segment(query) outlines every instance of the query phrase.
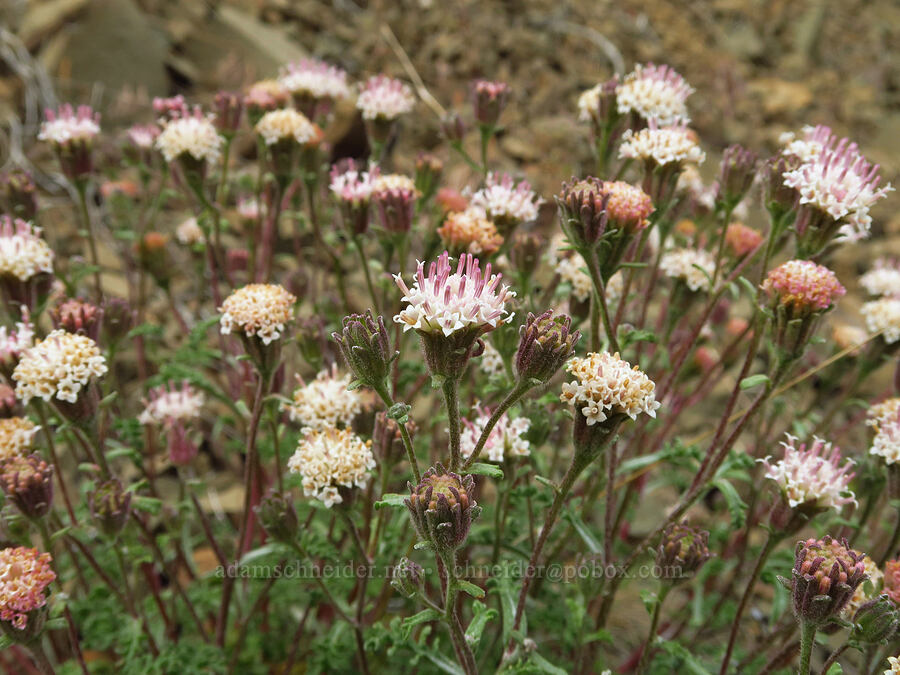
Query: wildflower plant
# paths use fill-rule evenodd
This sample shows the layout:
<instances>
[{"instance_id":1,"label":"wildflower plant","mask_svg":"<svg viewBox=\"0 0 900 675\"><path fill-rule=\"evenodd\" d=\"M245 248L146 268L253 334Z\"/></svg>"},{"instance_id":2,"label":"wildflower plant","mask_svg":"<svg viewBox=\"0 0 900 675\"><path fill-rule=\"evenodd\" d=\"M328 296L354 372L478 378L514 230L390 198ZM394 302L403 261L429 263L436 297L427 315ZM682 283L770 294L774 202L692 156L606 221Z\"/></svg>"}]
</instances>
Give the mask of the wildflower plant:
<instances>
[{"instance_id":1,"label":"wildflower plant","mask_svg":"<svg viewBox=\"0 0 900 675\"><path fill-rule=\"evenodd\" d=\"M772 672L781 667L869 672L896 646L900 592L900 416L894 373L900 340L900 273L890 257L854 270L833 251L853 255L861 238L878 238L891 186L859 146L823 125L804 127L770 148L720 144L695 105L701 94L668 64L638 64L596 84L571 101L571 129L584 137L561 174L517 160L533 90L486 74L442 102L402 59L410 83L363 68L304 58L236 92L162 98L118 129L119 115L66 105L50 111L25 148L36 167L0 177L0 485L6 502L0 513L0 662L32 672L398 672ZM71 190L48 194L40 147ZM469 111L443 106L468 99Z\"/></svg>"}]
</instances>

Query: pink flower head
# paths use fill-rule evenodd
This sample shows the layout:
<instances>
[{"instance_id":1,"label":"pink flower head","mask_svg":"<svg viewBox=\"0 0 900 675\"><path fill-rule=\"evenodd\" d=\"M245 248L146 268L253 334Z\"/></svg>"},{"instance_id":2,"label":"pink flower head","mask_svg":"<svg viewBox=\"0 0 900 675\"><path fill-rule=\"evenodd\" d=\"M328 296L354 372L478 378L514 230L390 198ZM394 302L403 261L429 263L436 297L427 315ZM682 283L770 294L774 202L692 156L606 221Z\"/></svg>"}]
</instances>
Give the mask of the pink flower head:
<instances>
[{"instance_id":1,"label":"pink flower head","mask_svg":"<svg viewBox=\"0 0 900 675\"><path fill-rule=\"evenodd\" d=\"M758 231L739 222L735 222L728 225L725 234L725 242L733 253L739 258L744 256L756 249L763 242L763 235Z\"/></svg>"},{"instance_id":2,"label":"pink flower head","mask_svg":"<svg viewBox=\"0 0 900 675\"><path fill-rule=\"evenodd\" d=\"M152 104L154 111L164 119L173 119L187 116L190 111L183 96L179 94L173 97L154 97Z\"/></svg>"},{"instance_id":3,"label":"pink flower head","mask_svg":"<svg viewBox=\"0 0 900 675\"><path fill-rule=\"evenodd\" d=\"M819 507L839 509L847 503L857 503L854 495L848 486L855 474L849 471L854 462L848 459L842 466L839 448L816 437L809 448L804 444L796 445L796 438L787 433L787 441L782 443L784 450L784 458L774 463L769 462L770 456L760 461L765 465L766 471L765 476L775 481L779 485L792 508L805 504L813 504Z\"/></svg>"},{"instance_id":4,"label":"pink flower head","mask_svg":"<svg viewBox=\"0 0 900 675\"><path fill-rule=\"evenodd\" d=\"M480 124L490 126L496 125L509 97L510 88L507 83L499 81L478 80L473 84L474 96L474 117Z\"/></svg>"},{"instance_id":5,"label":"pink flower head","mask_svg":"<svg viewBox=\"0 0 900 675\"><path fill-rule=\"evenodd\" d=\"M471 204L482 209L490 219L514 225L537 220L538 210L541 200L532 189L528 181L524 180L517 182L508 173L500 174L488 173L484 187L472 195Z\"/></svg>"},{"instance_id":6,"label":"pink flower head","mask_svg":"<svg viewBox=\"0 0 900 675\"><path fill-rule=\"evenodd\" d=\"M777 297L779 303L801 312L814 312L828 309L837 299L846 293L845 288L841 285L832 271L823 266L807 260L791 260L770 271L762 287L772 296Z\"/></svg>"},{"instance_id":7,"label":"pink flower head","mask_svg":"<svg viewBox=\"0 0 900 675\"><path fill-rule=\"evenodd\" d=\"M396 323L404 324L404 331L412 329L425 333L441 333L445 336L471 328L480 333L486 333L512 320L513 316L505 307L505 303L516 295L508 286L500 284L502 275L493 273L489 262L482 272L478 259L469 254L461 255L455 273L449 262L449 254L446 250L436 261L430 263L426 277L424 262L419 262L414 283L410 290L400 275L395 275L394 280L404 294L401 300L408 305L393 318Z\"/></svg>"},{"instance_id":8,"label":"pink flower head","mask_svg":"<svg viewBox=\"0 0 900 675\"><path fill-rule=\"evenodd\" d=\"M646 120L653 120L662 126L690 122L685 101L695 91L681 75L667 65L658 66L652 63L644 65L638 64L632 72L616 87L616 105L620 114L635 113Z\"/></svg>"},{"instance_id":9,"label":"pink flower head","mask_svg":"<svg viewBox=\"0 0 900 675\"><path fill-rule=\"evenodd\" d=\"M335 100L347 98L350 94L350 89L347 83L347 74L344 70L320 60L314 59L302 59L287 65L283 68L279 77L279 81L285 89L293 95L306 96L319 100Z\"/></svg>"},{"instance_id":10,"label":"pink flower head","mask_svg":"<svg viewBox=\"0 0 900 675\"><path fill-rule=\"evenodd\" d=\"M152 149L154 142L160 131L159 127L152 125L133 125L127 132L128 138L133 145L139 149L144 150Z\"/></svg>"},{"instance_id":11,"label":"pink flower head","mask_svg":"<svg viewBox=\"0 0 900 675\"><path fill-rule=\"evenodd\" d=\"M16 547L0 549L0 620L10 622L15 629L24 630L27 625L29 613L46 605L45 589L57 578L50 566L52 559L49 553L41 553L34 548Z\"/></svg>"},{"instance_id":12,"label":"pink flower head","mask_svg":"<svg viewBox=\"0 0 900 675\"><path fill-rule=\"evenodd\" d=\"M340 201L358 205L368 202L375 186L375 181L379 174L379 167L374 167L369 171L364 171L351 160L333 165L330 174L330 189L335 198Z\"/></svg>"},{"instance_id":13,"label":"pink flower head","mask_svg":"<svg viewBox=\"0 0 900 675\"><path fill-rule=\"evenodd\" d=\"M860 152L858 146L845 138L839 139L826 127L817 127L807 135L805 150L807 158L799 167L783 172L784 185L796 189L800 195L800 203L824 214L843 224L839 230L842 240L857 241L868 237L871 223L870 208L894 189L888 184L880 187L879 165L870 164ZM804 219L800 219L797 226L799 234L803 235Z\"/></svg>"},{"instance_id":14,"label":"pink flower head","mask_svg":"<svg viewBox=\"0 0 900 675\"><path fill-rule=\"evenodd\" d=\"M387 120L392 120L411 111L415 103L415 99L409 86L399 80L382 75L376 75L368 79L364 85L357 100L357 108L361 111L363 119L370 120L380 119Z\"/></svg>"},{"instance_id":15,"label":"pink flower head","mask_svg":"<svg viewBox=\"0 0 900 675\"><path fill-rule=\"evenodd\" d=\"M74 110L72 105L67 103L62 105L55 111L49 108L45 110L45 117L46 121L42 123L38 138L49 142L58 147L67 147L75 143L87 145L100 133L100 114L94 112L90 106L83 105Z\"/></svg>"},{"instance_id":16,"label":"pink flower head","mask_svg":"<svg viewBox=\"0 0 900 675\"><path fill-rule=\"evenodd\" d=\"M530 427L530 419L522 416L512 419L507 414L503 414L491 431L483 448L489 461L499 462L516 457L527 456L530 452L530 444L524 437ZM476 406L474 410L478 414L474 422L464 418L461 439L461 451L464 457L470 457L493 411L485 407Z\"/></svg>"}]
</instances>

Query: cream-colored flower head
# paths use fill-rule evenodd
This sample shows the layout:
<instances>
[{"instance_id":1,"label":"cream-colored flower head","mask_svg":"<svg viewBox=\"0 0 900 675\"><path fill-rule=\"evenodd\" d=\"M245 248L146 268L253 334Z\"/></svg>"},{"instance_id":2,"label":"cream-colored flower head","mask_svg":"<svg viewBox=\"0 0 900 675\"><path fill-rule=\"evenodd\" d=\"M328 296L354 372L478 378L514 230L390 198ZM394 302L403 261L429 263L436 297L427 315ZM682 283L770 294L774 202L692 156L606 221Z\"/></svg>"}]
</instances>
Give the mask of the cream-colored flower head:
<instances>
[{"instance_id":1,"label":"cream-colored flower head","mask_svg":"<svg viewBox=\"0 0 900 675\"><path fill-rule=\"evenodd\" d=\"M296 297L278 284L250 284L232 292L219 309L221 313L220 328L222 335L238 331L249 337L257 336L266 346L281 337L286 324L292 319L294 305L297 301Z\"/></svg>"},{"instance_id":2,"label":"cream-colored flower head","mask_svg":"<svg viewBox=\"0 0 900 675\"><path fill-rule=\"evenodd\" d=\"M33 447L33 440L40 427L36 426L30 419L23 417L0 418L0 465L7 460L19 457L23 457L30 453Z\"/></svg>"},{"instance_id":3,"label":"cream-colored flower head","mask_svg":"<svg viewBox=\"0 0 900 675\"><path fill-rule=\"evenodd\" d=\"M900 298L884 298L864 303L860 310L865 320L866 326L871 336L882 332L882 337L887 344L891 344L900 340Z\"/></svg>"},{"instance_id":4,"label":"cream-colored flower head","mask_svg":"<svg viewBox=\"0 0 900 675\"><path fill-rule=\"evenodd\" d=\"M675 248L664 253L660 263L660 268L665 275L673 278L683 280L692 291L709 291L711 279L715 269L715 261L710 253L702 249L684 248Z\"/></svg>"},{"instance_id":5,"label":"cream-colored flower head","mask_svg":"<svg viewBox=\"0 0 900 675\"><path fill-rule=\"evenodd\" d=\"M414 180L407 175L393 173L395 174L381 174L374 177L372 183L371 193L376 194L380 192L386 192L395 190L413 192L417 197L419 193L415 186Z\"/></svg>"},{"instance_id":6,"label":"cream-colored flower head","mask_svg":"<svg viewBox=\"0 0 900 675\"><path fill-rule=\"evenodd\" d=\"M504 374L505 370L502 357L495 347L489 341L484 341L484 350L479 361L479 369L484 373L490 377L495 377Z\"/></svg>"},{"instance_id":7,"label":"cream-colored flower head","mask_svg":"<svg viewBox=\"0 0 900 675\"><path fill-rule=\"evenodd\" d=\"M604 93L604 83L600 83L580 94L577 104L578 112L578 120L586 122L591 121L597 113L599 107L601 95Z\"/></svg>"},{"instance_id":8,"label":"cream-colored flower head","mask_svg":"<svg viewBox=\"0 0 900 675\"><path fill-rule=\"evenodd\" d=\"M784 448L783 458L776 462L770 462L771 456L756 461L763 463L766 469L765 476L775 481L780 487L790 506L794 508L803 504L813 504L821 508L832 508L839 510L847 503L857 503L854 494L849 488L849 484L855 474L851 472L854 461L848 460L841 465L841 453L837 447L817 437L813 437L813 442L808 448L806 443L796 444L797 438L786 433L787 440L781 444Z\"/></svg>"},{"instance_id":9,"label":"cream-colored flower head","mask_svg":"<svg viewBox=\"0 0 900 675\"><path fill-rule=\"evenodd\" d=\"M566 370L576 377L576 381L562 384L561 400L579 410L585 417L588 425L605 421L610 415L625 414L634 420L641 412L655 417L660 404L655 398L655 383L638 368L621 359L618 354L603 353L589 353L584 357L573 357L566 365Z\"/></svg>"},{"instance_id":10,"label":"cream-colored flower head","mask_svg":"<svg viewBox=\"0 0 900 675\"><path fill-rule=\"evenodd\" d=\"M356 416L363 411L363 398L359 390L348 390L352 379L350 375L339 376L336 365L332 369L321 371L313 381L304 383L293 392L293 403L286 406L291 419L306 427L317 429L326 429L340 426L349 427Z\"/></svg>"},{"instance_id":11,"label":"cream-colored flower head","mask_svg":"<svg viewBox=\"0 0 900 675\"><path fill-rule=\"evenodd\" d=\"M205 242L205 238L196 218L190 217L181 222L176 228L176 237L179 242L184 245L192 245Z\"/></svg>"},{"instance_id":12,"label":"cream-colored flower head","mask_svg":"<svg viewBox=\"0 0 900 675\"><path fill-rule=\"evenodd\" d=\"M292 139L299 145L316 144L321 140L322 131L303 114L293 109L279 109L265 113L255 126L255 130L264 140L267 145L273 145L279 142Z\"/></svg>"},{"instance_id":13,"label":"cream-colored flower head","mask_svg":"<svg viewBox=\"0 0 900 675\"><path fill-rule=\"evenodd\" d=\"M0 220L0 276L11 276L21 281L26 281L39 273L52 273L54 255L46 241L42 238L40 229L21 219L2 216Z\"/></svg>"},{"instance_id":14,"label":"cream-colored flower head","mask_svg":"<svg viewBox=\"0 0 900 675\"><path fill-rule=\"evenodd\" d=\"M658 127L652 123L648 127L635 132L629 128L622 136L618 157L651 162L656 165L692 163L699 164L705 160L705 154L699 146L695 132L683 126Z\"/></svg>"},{"instance_id":15,"label":"cream-colored flower head","mask_svg":"<svg viewBox=\"0 0 900 675\"><path fill-rule=\"evenodd\" d=\"M888 657L888 663L890 667L889 669L884 671L884 675L895 675L900 673L900 657Z\"/></svg>"},{"instance_id":16,"label":"cream-colored flower head","mask_svg":"<svg viewBox=\"0 0 900 675\"><path fill-rule=\"evenodd\" d=\"M369 473L375 466L375 460L370 448L372 441L363 441L350 430L332 429L307 429L301 439L295 452L288 462L289 472L301 474L304 494L320 500L328 507L342 503L343 499L338 488L366 487L370 477Z\"/></svg>"},{"instance_id":17,"label":"cream-colored flower head","mask_svg":"<svg viewBox=\"0 0 900 675\"><path fill-rule=\"evenodd\" d=\"M875 436L869 451L871 455L879 457L888 465L900 462L900 397L894 397L885 400L871 407L867 414L867 425L875 428Z\"/></svg>"},{"instance_id":18,"label":"cream-colored flower head","mask_svg":"<svg viewBox=\"0 0 900 675\"><path fill-rule=\"evenodd\" d=\"M47 402L53 398L75 404L81 390L88 385L92 377L102 377L107 371L106 361L96 343L87 336L69 333L61 329L52 332L43 340L38 341L23 354L11 377L16 383L16 395L25 405L33 398L40 398Z\"/></svg>"},{"instance_id":19,"label":"cream-colored flower head","mask_svg":"<svg viewBox=\"0 0 900 675\"><path fill-rule=\"evenodd\" d=\"M304 95L316 99L330 99L334 100L348 98L351 92L347 80L347 73L343 70L327 63L316 59L303 59L296 62L287 64L280 72L279 81L286 90L295 95Z\"/></svg>"},{"instance_id":20,"label":"cream-colored flower head","mask_svg":"<svg viewBox=\"0 0 900 675\"><path fill-rule=\"evenodd\" d=\"M847 621L851 621L863 604L875 599L882 585L884 575L875 562L867 555L863 555L862 560L867 578L864 582L859 585L850 600L841 611L841 618Z\"/></svg>"},{"instance_id":21,"label":"cream-colored flower head","mask_svg":"<svg viewBox=\"0 0 900 675\"><path fill-rule=\"evenodd\" d=\"M409 86L399 80L393 79L383 75L370 77L363 86L357 100L357 108L361 111L363 119L370 120L378 119L392 120L411 111L415 104L415 98Z\"/></svg>"},{"instance_id":22,"label":"cream-colored flower head","mask_svg":"<svg viewBox=\"0 0 900 675\"><path fill-rule=\"evenodd\" d=\"M142 424L153 424L168 425L174 422L187 422L200 417L205 401L204 393L198 391L185 381L178 387L173 383L151 389L145 402L145 408L139 416L138 421Z\"/></svg>"},{"instance_id":23,"label":"cream-colored flower head","mask_svg":"<svg viewBox=\"0 0 900 675\"><path fill-rule=\"evenodd\" d=\"M216 162L220 155L221 147L224 141L218 132L210 117L203 116L198 107L193 114L164 121L164 126L156 141L156 146L162 153L167 162L172 162L184 155L188 155L197 161Z\"/></svg>"},{"instance_id":24,"label":"cream-colored flower head","mask_svg":"<svg viewBox=\"0 0 900 675\"><path fill-rule=\"evenodd\" d=\"M489 219L481 208L471 206L464 211L449 213L441 227L436 230L444 246L455 253L469 253L475 255L491 255L497 252L504 242L504 238L500 235L494 222Z\"/></svg>"}]
</instances>

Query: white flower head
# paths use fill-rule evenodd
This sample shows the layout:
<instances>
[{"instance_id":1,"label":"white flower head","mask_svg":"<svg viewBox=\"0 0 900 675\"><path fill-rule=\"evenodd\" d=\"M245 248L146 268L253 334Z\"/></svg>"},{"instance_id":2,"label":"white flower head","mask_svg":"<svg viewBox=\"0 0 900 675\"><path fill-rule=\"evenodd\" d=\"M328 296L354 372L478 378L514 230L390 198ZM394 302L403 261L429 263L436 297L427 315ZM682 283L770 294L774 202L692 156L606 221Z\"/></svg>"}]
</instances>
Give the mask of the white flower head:
<instances>
[{"instance_id":1,"label":"white flower head","mask_svg":"<svg viewBox=\"0 0 900 675\"><path fill-rule=\"evenodd\" d=\"M224 139L220 136L212 120L212 116L204 116L199 108L195 108L193 113L162 121L163 127L155 142L157 149L161 151L167 162L172 162L182 156L187 155L200 162L215 163L219 158Z\"/></svg>"},{"instance_id":2,"label":"white flower head","mask_svg":"<svg viewBox=\"0 0 900 675\"><path fill-rule=\"evenodd\" d=\"M21 281L27 281L39 273L52 273L54 255L46 241L42 238L40 229L23 220L6 216L0 216L0 276L11 276Z\"/></svg>"},{"instance_id":3,"label":"white flower head","mask_svg":"<svg viewBox=\"0 0 900 675\"><path fill-rule=\"evenodd\" d=\"M527 181L523 180L516 183L510 174L497 175L493 173L489 173L485 181L485 186L472 195L471 206L481 208L490 219L506 221L515 224L533 221L538 218L538 208L541 201Z\"/></svg>"},{"instance_id":4,"label":"white flower head","mask_svg":"<svg viewBox=\"0 0 900 675\"><path fill-rule=\"evenodd\" d=\"M219 310L222 314L220 320L221 334L228 334L239 331L250 337L256 336L266 345L280 338L287 323L291 320L296 297L278 284L249 284L233 292L223 303Z\"/></svg>"},{"instance_id":5,"label":"white flower head","mask_svg":"<svg viewBox=\"0 0 900 675\"><path fill-rule=\"evenodd\" d=\"M348 98L351 92L348 84L346 71L325 62L315 59L304 59L285 65L279 76L279 81L284 88L293 95L304 95L319 100L336 100Z\"/></svg>"},{"instance_id":6,"label":"white flower head","mask_svg":"<svg viewBox=\"0 0 900 675\"><path fill-rule=\"evenodd\" d=\"M349 427L355 418L363 409L363 397L358 389L349 389L352 379L349 374L342 376L338 374L337 366L333 365L330 370L323 370L310 383L304 383L301 379L301 385L293 393L293 402L285 406L289 413L290 419L306 427L317 429L334 428L340 426Z\"/></svg>"},{"instance_id":7,"label":"white flower head","mask_svg":"<svg viewBox=\"0 0 900 675\"><path fill-rule=\"evenodd\" d=\"M184 380L178 388L173 382L151 389L145 402L145 408L138 417L139 422L146 425L155 424L168 426L177 422L184 423L199 418L205 403L205 395L191 386L188 382Z\"/></svg>"},{"instance_id":8,"label":"white flower head","mask_svg":"<svg viewBox=\"0 0 900 675\"><path fill-rule=\"evenodd\" d=\"M662 166L668 164L702 163L705 159L705 154L698 144L695 132L683 125L658 127L652 120L648 127L635 132L629 128L623 133L619 150L619 157L640 160Z\"/></svg>"},{"instance_id":9,"label":"white flower head","mask_svg":"<svg viewBox=\"0 0 900 675\"><path fill-rule=\"evenodd\" d=\"M404 331L412 329L428 333L442 333L447 337L457 331L476 329L480 334L495 329L502 323L508 323L513 317L506 308L505 303L516 295L507 285L501 285L502 274L491 274L491 263L487 264L482 273L478 259L469 254L461 255L455 273L449 264L449 255L446 250L436 261L431 263L426 277L424 262L419 262L415 279L411 290L399 275L394 276L395 281L404 294L401 299L407 306L393 318L396 323L404 324Z\"/></svg>"},{"instance_id":10,"label":"white flower head","mask_svg":"<svg viewBox=\"0 0 900 675\"><path fill-rule=\"evenodd\" d=\"M368 79L364 85L357 99L357 107L361 112L364 119L368 120L381 119L390 121L410 112L415 104L415 99L409 86L399 80L382 75L377 75Z\"/></svg>"},{"instance_id":11,"label":"white flower head","mask_svg":"<svg viewBox=\"0 0 900 675\"><path fill-rule=\"evenodd\" d=\"M530 453L530 444L524 437L530 427L530 420L522 416L511 420L507 414L503 414L490 433L483 449L487 454L489 461L501 463L506 459L526 456ZM486 408L475 407L475 411L479 413L474 422L463 418L464 427L461 434L461 451L464 457L470 457L491 415L491 411Z\"/></svg>"},{"instance_id":12,"label":"white flower head","mask_svg":"<svg viewBox=\"0 0 900 675\"><path fill-rule=\"evenodd\" d=\"M41 125L37 139L49 142L56 146L63 146L74 143L90 144L100 132L100 115L88 106L79 106L75 110L71 104L63 104L56 112L49 108L45 112L45 120Z\"/></svg>"},{"instance_id":13,"label":"white flower head","mask_svg":"<svg viewBox=\"0 0 900 675\"><path fill-rule=\"evenodd\" d=\"M262 116L255 126L255 130L263 139L266 145L273 145L282 141L293 140L300 145L316 144L321 140L322 134L321 130L304 115L293 109L289 108L270 111Z\"/></svg>"},{"instance_id":14,"label":"white flower head","mask_svg":"<svg viewBox=\"0 0 900 675\"><path fill-rule=\"evenodd\" d=\"M873 268L861 276L859 280L860 284L870 295L892 297L900 297L900 262L883 258L876 260Z\"/></svg>"},{"instance_id":15,"label":"white flower head","mask_svg":"<svg viewBox=\"0 0 900 675\"><path fill-rule=\"evenodd\" d=\"M616 104L620 114L636 113L645 120L653 120L662 126L690 122L686 106L686 100L694 91L681 75L666 65L658 66L650 63L646 65L637 65L634 71L626 76L616 89Z\"/></svg>"},{"instance_id":16,"label":"white flower head","mask_svg":"<svg viewBox=\"0 0 900 675\"><path fill-rule=\"evenodd\" d=\"M797 438L786 433L787 441L780 443L784 448L784 454L782 459L774 463L770 462L771 456L758 461L764 464L766 471L765 476L773 480L778 484L792 508L805 504L812 504L824 508L833 508L838 510L847 503L857 504L855 497L848 487L855 474L849 471L855 462L848 460L841 465L841 455L839 449L815 436L810 447L805 444L796 444Z\"/></svg>"},{"instance_id":17,"label":"white flower head","mask_svg":"<svg viewBox=\"0 0 900 675\"><path fill-rule=\"evenodd\" d=\"M896 397L887 399L880 403L872 406L868 412L866 424L874 428L875 436L869 451L871 455L881 457L886 464L890 465L900 461L900 398Z\"/></svg>"},{"instance_id":18,"label":"white flower head","mask_svg":"<svg viewBox=\"0 0 900 675\"><path fill-rule=\"evenodd\" d=\"M673 278L683 280L692 291L709 291L712 276L715 268L715 261L711 254L703 249L685 248L675 248L664 253L660 263L660 268L665 275Z\"/></svg>"},{"instance_id":19,"label":"white flower head","mask_svg":"<svg viewBox=\"0 0 900 675\"><path fill-rule=\"evenodd\" d=\"M894 297L884 297L863 304L860 310L870 335L881 333L883 338L888 345L900 340L900 298Z\"/></svg>"}]
</instances>

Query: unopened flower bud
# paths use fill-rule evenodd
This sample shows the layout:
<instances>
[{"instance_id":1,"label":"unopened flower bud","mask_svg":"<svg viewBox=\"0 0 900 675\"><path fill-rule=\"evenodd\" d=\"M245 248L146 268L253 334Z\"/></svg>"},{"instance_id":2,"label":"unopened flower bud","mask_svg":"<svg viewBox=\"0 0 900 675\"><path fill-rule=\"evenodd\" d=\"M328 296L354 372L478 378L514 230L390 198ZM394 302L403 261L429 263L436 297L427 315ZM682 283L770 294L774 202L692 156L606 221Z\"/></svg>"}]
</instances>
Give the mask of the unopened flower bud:
<instances>
[{"instance_id":1,"label":"unopened flower bud","mask_svg":"<svg viewBox=\"0 0 900 675\"><path fill-rule=\"evenodd\" d=\"M404 453L404 447L401 434L400 426L396 420L390 417L386 411L380 411L375 416L375 424L373 429L372 438L373 443L372 448L375 455L379 462L387 462L392 463ZM417 429L415 422L410 419L404 424L410 436L414 436Z\"/></svg>"},{"instance_id":2,"label":"unopened flower bud","mask_svg":"<svg viewBox=\"0 0 900 675\"><path fill-rule=\"evenodd\" d=\"M862 605L852 618L854 625L850 638L852 642L865 645L886 644L896 635L900 624L900 611L887 594L883 594Z\"/></svg>"},{"instance_id":3,"label":"unopened flower bud","mask_svg":"<svg viewBox=\"0 0 900 675\"><path fill-rule=\"evenodd\" d=\"M137 245L138 263L163 288L167 288L172 277L173 269L167 250L168 237L158 232L147 232Z\"/></svg>"},{"instance_id":4,"label":"unopened flower bud","mask_svg":"<svg viewBox=\"0 0 900 675\"><path fill-rule=\"evenodd\" d=\"M243 110L243 101L241 96L232 92L220 91L215 96L215 107L216 113L215 124L219 133L228 138L232 137L240 127Z\"/></svg>"},{"instance_id":5,"label":"unopened flower bud","mask_svg":"<svg viewBox=\"0 0 900 675\"><path fill-rule=\"evenodd\" d=\"M466 127L461 117L456 113L450 113L442 119L441 124L442 133L449 143L454 144L462 143L466 132Z\"/></svg>"},{"instance_id":6,"label":"unopened flower bud","mask_svg":"<svg viewBox=\"0 0 900 675\"><path fill-rule=\"evenodd\" d=\"M785 217L796 208L800 195L796 189L785 185L783 175L799 165L799 160L794 157L787 157L780 154L767 160L763 168L764 204L772 217L779 220Z\"/></svg>"},{"instance_id":7,"label":"unopened flower bud","mask_svg":"<svg viewBox=\"0 0 900 675\"><path fill-rule=\"evenodd\" d=\"M88 501L91 514L101 531L110 537L115 537L120 533L126 524L131 512L132 493L126 491L120 481L116 479L101 482L90 495Z\"/></svg>"},{"instance_id":8,"label":"unopened flower bud","mask_svg":"<svg viewBox=\"0 0 900 675\"><path fill-rule=\"evenodd\" d=\"M821 627L837 616L850 600L857 588L867 577L862 554L851 549L845 543L837 541L826 535L822 540L811 539L798 542L795 553L795 561L790 580L782 580L790 587L794 614L799 622L817 627Z\"/></svg>"},{"instance_id":9,"label":"unopened flower bud","mask_svg":"<svg viewBox=\"0 0 900 675\"><path fill-rule=\"evenodd\" d=\"M392 577L391 584L397 591L408 598L412 598L422 590L424 583L424 571L421 566L405 557L404 556L394 568Z\"/></svg>"},{"instance_id":10,"label":"unopened flower bud","mask_svg":"<svg viewBox=\"0 0 900 675\"><path fill-rule=\"evenodd\" d=\"M563 188L557 200L560 210L561 225L569 240L576 248L583 249L594 247L605 233L608 219L606 207L610 197L602 192L602 181L592 176L582 180L577 180L573 178L571 182L563 184Z\"/></svg>"},{"instance_id":11,"label":"unopened flower bud","mask_svg":"<svg viewBox=\"0 0 900 675\"><path fill-rule=\"evenodd\" d=\"M261 524L267 535L278 542L289 543L295 540L299 531L299 522L293 502L289 495L285 495L274 490L262 500L255 510Z\"/></svg>"},{"instance_id":12,"label":"unopened flower bud","mask_svg":"<svg viewBox=\"0 0 900 675\"><path fill-rule=\"evenodd\" d=\"M414 181L416 189L422 196L423 201L431 198L437 189L444 167L443 163L439 158L434 155L426 153L420 153L416 159Z\"/></svg>"},{"instance_id":13,"label":"unopened flower bud","mask_svg":"<svg viewBox=\"0 0 900 675\"><path fill-rule=\"evenodd\" d=\"M736 144L730 146L725 150L720 167L717 185L716 203L721 209L732 210L743 198L752 185L756 175L756 166L758 158L755 153Z\"/></svg>"},{"instance_id":14,"label":"unopened flower bud","mask_svg":"<svg viewBox=\"0 0 900 675\"><path fill-rule=\"evenodd\" d=\"M708 547L709 532L688 526L686 520L680 524L673 523L666 527L657 550L656 564L662 578L675 583L692 577L705 563L711 556Z\"/></svg>"},{"instance_id":15,"label":"unopened flower bud","mask_svg":"<svg viewBox=\"0 0 900 675\"><path fill-rule=\"evenodd\" d=\"M53 491L52 479L53 469L35 453L26 457L11 459L4 464L0 476L0 485L9 500L28 518L40 518L48 512L52 503Z\"/></svg>"},{"instance_id":16,"label":"unopened flower bud","mask_svg":"<svg viewBox=\"0 0 900 675\"><path fill-rule=\"evenodd\" d=\"M37 195L37 187L30 173L21 168L14 168L2 178L5 185L5 196L7 209L12 216L28 221L33 221L37 213L38 208Z\"/></svg>"},{"instance_id":17,"label":"unopened flower bud","mask_svg":"<svg viewBox=\"0 0 900 675\"><path fill-rule=\"evenodd\" d=\"M103 333L107 342L114 344L125 338L134 326L136 314L126 299L110 296L106 296L103 303L102 320Z\"/></svg>"},{"instance_id":18,"label":"unopened flower bud","mask_svg":"<svg viewBox=\"0 0 900 675\"><path fill-rule=\"evenodd\" d=\"M77 299L67 299L51 310L51 317L55 328L60 328L70 333L86 335L96 342L99 338L100 330L104 311L91 303Z\"/></svg>"},{"instance_id":19,"label":"unopened flower bud","mask_svg":"<svg viewBox=\"0 0 900 675\"><path fill-rule=\"evenodd\" d=\"M537 316L530 312L520 330L520 340L515 359L516 371L521 381L536 380L542 383L549 381L574 352L574 348L581 336L580 330L571 331L571 318L564 314L555 314L553 310L548 310Z\"/></svg>"},{"instance_id":20,"label":"unopened flower bud","mask_svg":"<svg viewBox=\"0 0 900 675\"><path fill-rule=\"evenodd\" d=\"M389 334L381 316L374 318L370 309L364 315L354 314L343 318L343 328L341 333L332 333L333 339L337 342L349 368L358 381L378 391L386 387L386 380L390 372L390 365L397 354L391 347Z\"/></svg>"},{"instance_id":21,"label":"unopened flower bud","mask_svg":"<svg viewBox=\"0 0 900 675\"><path fill-rule=\"evenodd\" d=\"M464 477L446 470L440 463L425 472L419 484L414 486L409 482L410 498L404 501L410 512L413 524L421 540L429 542L441 556L449 556L461 546L467 539L472 521L481 513L474 499L474 479L469 475Z\"/></svg>"},{"instance_id":22,"label":"unopened flower bud","mask_svg":"<svg viewBox=\"0 0 900 675\"><path fill-rule=\"evenodd\" d=\"M510 92L510 87L506 82L479 80L473 84L473 94L474 116L478 123L486 127L496 127L501 114L507 104Z\"/></svg>"}]
</instances>

